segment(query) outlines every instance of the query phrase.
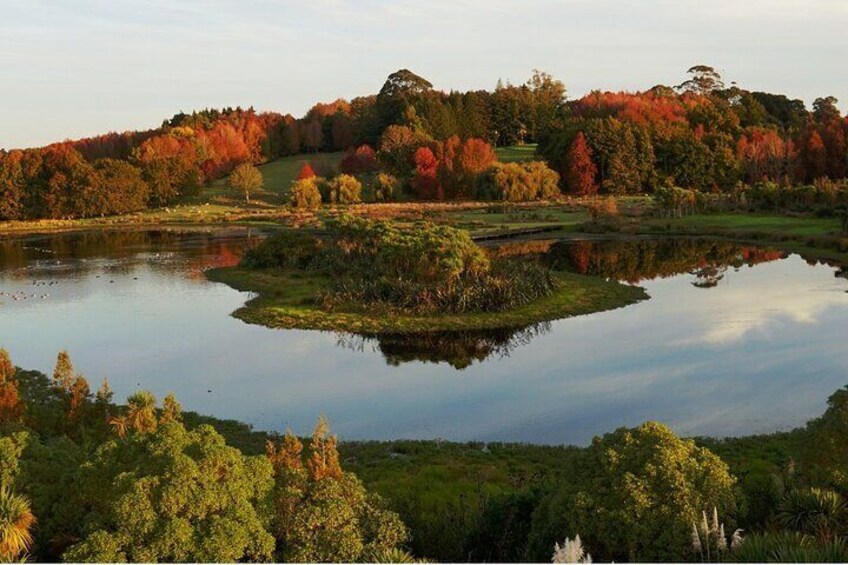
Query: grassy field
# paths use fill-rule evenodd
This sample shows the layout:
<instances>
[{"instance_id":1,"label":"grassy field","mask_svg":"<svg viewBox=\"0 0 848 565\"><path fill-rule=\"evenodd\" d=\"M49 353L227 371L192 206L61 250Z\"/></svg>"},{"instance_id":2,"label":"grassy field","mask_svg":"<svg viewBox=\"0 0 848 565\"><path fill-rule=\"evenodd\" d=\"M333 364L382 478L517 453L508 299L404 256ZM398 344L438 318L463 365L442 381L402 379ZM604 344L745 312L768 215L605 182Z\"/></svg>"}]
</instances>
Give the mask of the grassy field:
<instances>
[{"instance_id":1,"label":"grassy field","mask_svg":"<svg viewBox=\"0 0 848 565\"><path fill-rule=\"evenodd\" d=\"M337 171L343 152L329 153L305 154L285 157L257 166L262 174L264 183L263 189L253 197L269 204L286 204L291 184L296 178L304 164L309 163L318 174L327 174L322 171ZM212 183L204 192L203 198L207 200L220 197L240 199L241 195L234 192L227 185L227 178L222 178Z\"/></svg>"},{"instance_id":2,"label":"grassy field","mask_svg":"<svg viewBox=\"0 0 848 565\"><path fill-rule=\"evenodd\" d=\"M643 289L598 278L566 273L557 273L562 287L554 294L510 311L421 316L375 313L326 312L316 307L313 298L327 282L324 276L285 271L252 270L235 267L209 270L206 274L210 280L224 283L238 290L256 292L258 296L236 311L234 316L246 322L269 327L354 332L367 334L386 333L406 333L440 331L461 331L527 327L536 323L617 308L648 298Z\"/></svg>"},{"instance_id":3,"label":"grassy field","mask_svg":"<svg viewBox=\"0 0 848 565\"><path fill-rule=\"evenodd\" d=\"M498 158L502 162L517 162L530 161L539 159L536 155L537 144L527 144L518 146L500 147L496 148L495 152Z\"/></svg>"}]
</instances>

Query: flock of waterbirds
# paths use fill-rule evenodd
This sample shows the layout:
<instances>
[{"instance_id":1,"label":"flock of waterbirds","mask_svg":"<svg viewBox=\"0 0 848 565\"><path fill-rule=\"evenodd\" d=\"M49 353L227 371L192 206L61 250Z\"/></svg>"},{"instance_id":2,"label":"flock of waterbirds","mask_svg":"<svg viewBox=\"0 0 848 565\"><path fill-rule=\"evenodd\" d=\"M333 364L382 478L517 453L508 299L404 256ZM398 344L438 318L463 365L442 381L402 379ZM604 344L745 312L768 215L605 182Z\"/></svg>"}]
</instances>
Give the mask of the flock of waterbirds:
<instances>
[{"instance_id":1,"label":"flock of waterbirds","mask_svg":"<svg viewBox=\"0 0 848 565\"><path fill-rule=\"evenodd\" d=\"M39 293L34 293L23 291L8 292L4 291L0 291L0 306L4 305L3 297L14 301L34 299L45 299L50 297L50 294L45 292ZM32 281L31 286L38 287L50 287L59 284L58 281Z\"/></svg>"}]
</instances>

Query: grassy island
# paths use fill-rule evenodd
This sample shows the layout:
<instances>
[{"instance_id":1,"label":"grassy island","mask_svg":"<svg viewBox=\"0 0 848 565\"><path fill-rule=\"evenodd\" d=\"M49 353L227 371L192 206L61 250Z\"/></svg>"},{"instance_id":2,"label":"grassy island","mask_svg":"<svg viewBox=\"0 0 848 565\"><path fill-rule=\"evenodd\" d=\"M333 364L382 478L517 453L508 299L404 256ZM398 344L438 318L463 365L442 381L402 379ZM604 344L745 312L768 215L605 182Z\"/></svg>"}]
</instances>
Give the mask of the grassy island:
<instances>
[{"instance_id":1,"label":"grassy island","mask_svg":"<svg viewBox=\"0 0 848 565\"><path fill-rule=\"evenodd\" d=\"M463 230L423 223L407 229L391 223L343 216L328 222L326 231L317 237L303 231L284 230L247 253L240 266L207 271L207 278L258 295L233 314L246 322L277 328L313 329L365 333L409 333L427 331L459 331L525 327L540 322L617 308L648 298L644 289L599 278L553 270L534 261L488 257Z\"/></svg>"}]
</instances>

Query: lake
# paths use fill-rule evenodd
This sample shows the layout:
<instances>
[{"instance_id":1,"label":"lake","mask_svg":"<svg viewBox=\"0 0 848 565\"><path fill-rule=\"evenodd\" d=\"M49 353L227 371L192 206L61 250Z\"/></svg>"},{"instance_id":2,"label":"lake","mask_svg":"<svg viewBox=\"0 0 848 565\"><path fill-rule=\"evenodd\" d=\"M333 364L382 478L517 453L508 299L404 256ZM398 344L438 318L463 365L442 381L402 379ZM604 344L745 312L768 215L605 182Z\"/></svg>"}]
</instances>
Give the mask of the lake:
<instances>
[{"instance_id":1,"label":"lake","mask_svg":"<svg viewBox=\"0 0 848 565\"><path fill-rule=\"evenodd\" d=\"M260 241L262 233L245 229L199 229L193 230L92 232L4 238L0 243L0 340L18 366L51 372L58 351L65 348L95 390L106 376L119 401L138 389L149 389L160 398L172 391L188 410L249 422L257 428L309 433L318 414L325 414L341 439L385 439L404 438L586 444L596 435L649 420L663 421L681 435L735 436L791 429L824 412L827 396L848 383L848 328L848 282L840 268L773 251L704 241L553 242L543 255L554 266L640 284L652 299L617 310L553 322L514 332L364 337L312 331L278 330L248 325L229 316L251 296L203 278L204 268L235 264L245 248Z\"/></svg>"}]
</instances>

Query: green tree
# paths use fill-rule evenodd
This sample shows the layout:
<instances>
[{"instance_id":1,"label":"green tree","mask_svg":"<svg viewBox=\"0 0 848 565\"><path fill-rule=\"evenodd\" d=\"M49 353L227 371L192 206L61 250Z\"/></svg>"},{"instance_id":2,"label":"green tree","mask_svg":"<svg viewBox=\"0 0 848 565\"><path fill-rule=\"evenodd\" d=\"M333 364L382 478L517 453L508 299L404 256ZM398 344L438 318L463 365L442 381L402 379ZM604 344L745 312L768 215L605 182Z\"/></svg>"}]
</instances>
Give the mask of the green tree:
<instances>
[{"instance_id":1,"label":"green tree","mask_svg":"<svg viewBox=\"0 0 848 565\"><path fill-rule=\"evenodd\" d=\"M634 429L622 429L594 440L582 455L567 485L544 500L534 514L530 539L531 559L548 559L555 542L579 534L594 556L606 560L655 562L687 560L691 555L691 528L706 508L717 508L722 516L731 516L736 507L734 489L735 479L729 474L727 465L707 449L697 447L693 441L678 438L666 427L656 422L648 422Z\"/></svg>"},{"instance_id":2,"label":"green tree","mask_svg":"<svg viewBox=\"0 0 848 565\"><path fill-rule=\"evenodd\" d=\"M178 421L169 421L160 424L154 431L131 431L126 438L109 441L100 446L93 458L82 466L77 484L84 507L90 509L82 521L83 539L68 550L63 556L66 561L216 562L255 561L270 560L275 542L268 530L270 494L273 487L273 469L265 457L247 457L225 443L225 439L209 426L203 425L189 431Z\"/></svg>"},{"instance_id":3,"label":"green tree","mask_svg":"<svg viewBox=\"0 0 848 565\"><path fill-rule=\"evenodd\" d=\"M432 83L407 69L401 69L388 76L376 98L376 108L383 128L395 124L403 124L414 125L416 114L414 104L417 99L432 89Z\"/></svg>"},{"instance_id":4,"label":"green tree","mask_svg":"<svg viewBox=\"0 0 848 565\"><path fill-rule=\"evenodd\" d=\"M263 185L263 177L260 171L250 163L242 163L233 170L228 179L229 186L234 189L244 193L246 203L250 201L250 193L261 189Z\"/></svg>"}]
</instances>

